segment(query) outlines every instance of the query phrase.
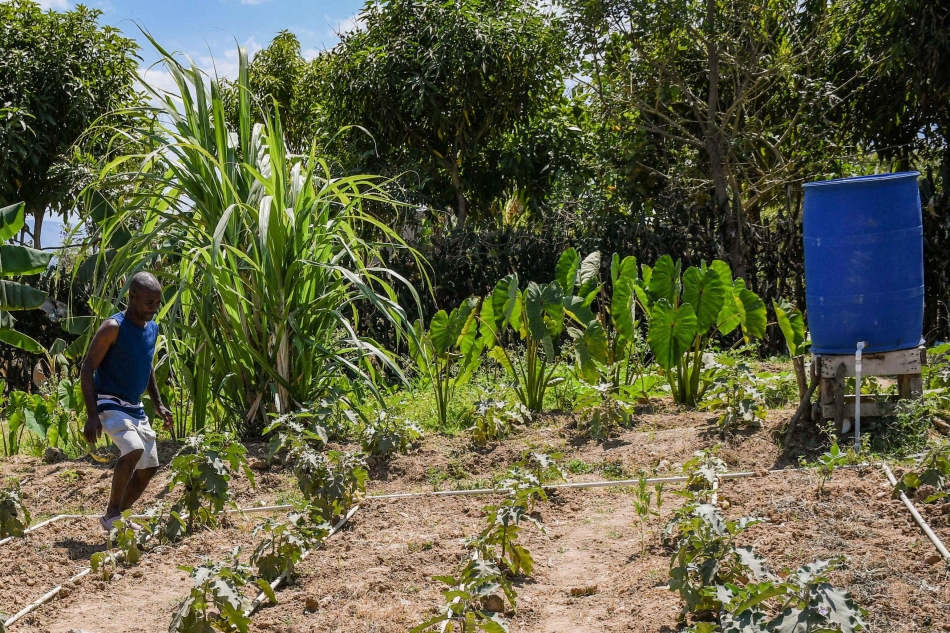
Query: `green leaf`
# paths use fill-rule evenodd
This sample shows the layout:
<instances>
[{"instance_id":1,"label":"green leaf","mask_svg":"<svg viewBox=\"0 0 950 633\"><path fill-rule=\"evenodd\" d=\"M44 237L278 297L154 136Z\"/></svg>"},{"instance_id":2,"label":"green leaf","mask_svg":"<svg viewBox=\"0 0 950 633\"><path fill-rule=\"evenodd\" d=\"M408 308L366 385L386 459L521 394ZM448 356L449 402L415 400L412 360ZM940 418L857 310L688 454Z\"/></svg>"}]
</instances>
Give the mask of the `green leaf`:
<instances>
[{"instance_id":1,"label":"green leaf","mask_svg":"<svg viewBox=\"0 0 950 633\"><path fill-rule=\"evenodd\" d=\"M598 381L597 363L607 363L607 352L608 344L606 332L598 320L594 319L588 325L581 335L575 339L575 354L580 371L585 381L594 384Z\"/></svg>"},{"instance_id":2,"label":"green leaf","mask_svg":"<svg viewBox=\"0 0 950 633\"><path fill-rule=\"evenodd\" d=\"M30 353L40 354L46 351L42 345L32 338L27 335L17 331L9 329L0 329L0 341Z\"/></svg>"},{"instance_id":3,"label":"green leaf","mask_svg":"<svg viewBox=\"0 0 950 633\"><path fill-rule=\"evenodd\" d=\"M735 298L737 305L744 336L747 342L753 337L760 338L764 336L767 324L767 317L766 306L759 296L750 290L741 288Z\"/></svg>"},{"instance_id":4,"label":"green leaf","mask_svg":"<svg viewBox=\"0 0 950 633\"><path fill-rule=\"evenodd\" d=\"M47 293L24 284L19 283L7 280L0 280L0 310L19 310L36 309L43 305L47 298Z\"/></svg>"},{"instance_id":5,"label":"green leaf","mask_svg":"<svg viewBox=\"0 0 950 633\"><path fill-rule=\"evenodd\" d=\"M635 306L636 302L634 280L622 275L614 283L610 309L612 323L617 332L626 340L630 341L634 339Z\"/></svg>"},{"instance_id":6,"label":"green leaf","mask_svg":"<svg viewBox=\"0 0 950 633\"><path fill-rule=\"evenodd\" d=\"M563 327L563 321L564 309L562 303L562 295L560 287L553 283L541 286L531 281L525 291L524 300L530 334L533 339L541 342L549 359L554 359L553 339L559 335Z\"/></svg>"},{"instance_id":7,"label":"green leaf","mask_svg":"<svg viewBox=\"0 0 950 633\"><path fill-rule=\"evenodd\" d=\"M649 295L654 303L664 298L672 306L678 303L680 288L680 275L681 261L674 262L669 255L663 255L655 264L647 287Z\"/></svg>"},{"instance_id":8,"label":"green leaf","mask_svg":"<svg viewBox=\"0 0 950 633\"><path fill-rule=\"evenodd\" d=\"M4 242L15 236L22 228L25 222L25 204L21 202L1 208L0 209L0 241Z\"/></svg>"},{"instance_id":9,"label":"green leaf","mask_svg":"<svg viewBox=\"0 0 950 633\"><path fill-rule=\"evenodd\" d=\"M733 279L731 270L728 264L721 260L714 260L710 266L710 268L718 273L722 281L724 287L729 288L733 287Z\"/></svg>"},{"instance_id":10,"label":"green leaf","mask_svg":"<svg viewBox=\"0 0 950 633\"><path fill-rule=\"evenodd\" d=\"M659 366L668 371L677 366L681 358L689 349L696 334L697 321L691 305L686 304L675 310L666 299L661 299L654 305L651 315L648 338L648 342Z\"/></svg>"},{"instance_id":11,"label":"green leaf","mask_svg":"<svg viewBox=\"0 0 950 633\"><path fill-rule=\"evenodd\" d=\"M520 316L520 297L517 274L512 274L503 278L496 284L491 297L493 307L492 312L495 322L496 332L505 324L516 322Z\"/></svg>"},{"instance_id":12,"label":"green leaf","mask_svg":"<svg viewBox=\"0 0 950 633\"><path fill-rule=\"evenodd\" d=\"M47 253L39 250L17 245L0 245L0 276L23 275L29 275L42 273L47 269L53 256L52 252Z\"/></svg>"},{"instance_id":13,"label":"green leaf","mask_svg":"<svg viewBox=\"0 0 950 633\"><path fill-rule=\"evenodd\" d=\"M576 282L578 269L580 262L578 252L573 248L568 248L561 255L556 266L555 276L555 280L560 286L565 296L572 296Z\"/></svg>"},{"instance_id":14,"label":"green leaf","mask_svg":"<svg viewBox=\"0 0 950 633\"><path fill-rule=\"evenodd\" d=\"M798 356L804 353L806 340L804 318L802 312L784 298L779 302L773 301L773 305L776 315L777 321L786 341L790 356Z\"/></svg>"},{"instance_id":15,"label":"green leaf","mask_svg":"<svg viewBox=\"0 0 950 633\"><path fill-rule=\"evenodd\" d=\"M714 269L708 269L704 272L695 267L691 267L683 274L683 303L691 305L697 319L698 333L704 333L715 323L725 301L726 290L722 283L720 275Z\"/></svg>"},{"instance_id":16,"label":"green leaf","mask_svg":"<svg viewBox=\"0 0 950 633\"><path fill-rule=\"evenodd\" d=\"M269 601L273 604L278 604L278 600L274 591L270 584L262 578L258 578L256 582L257 585L267 597Z\"/></svg>"},{"instance_id":17,"label":"green leaf","mask_svg":"<svg viewBox=\"0 0 950 633\"><path fill-rule=\"evenodd\" d=\"M578 276L580 285L577 294L578 296L587 297L590 293L594 292L599 284L599 272L601 261L601 255L599 251L594 251L587 256L581 263Z\"/></svg>"},{"instance_id":18,"label":"green leaf","mask_svg":"<svg viewBox=\"0 0 950 633\"><path fill-rule=\"evenodd\" d=\"M439 310L432 318L430 324L430 335L436 356L442 357L454 344L452 324L448 314L443 310ZM455 310L452 315L456 315Z\"/></svg>"}]
</instances>

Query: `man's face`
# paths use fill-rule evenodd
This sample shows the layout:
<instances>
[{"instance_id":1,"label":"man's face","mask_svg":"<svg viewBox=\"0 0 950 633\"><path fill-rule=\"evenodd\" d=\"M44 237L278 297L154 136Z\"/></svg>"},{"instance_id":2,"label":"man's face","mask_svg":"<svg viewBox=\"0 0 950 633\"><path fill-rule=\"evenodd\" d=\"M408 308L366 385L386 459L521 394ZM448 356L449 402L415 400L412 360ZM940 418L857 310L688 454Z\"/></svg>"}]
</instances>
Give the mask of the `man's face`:
<instances>
[{"instance_id":1,"label":"man's face","mask_svg":"<svg viewBox=\"0 0 950 633\"><path fill-rule=\"evenodd\" d=\"M153 320L161 306L162 298L162 294L157 291L138 289L130 293L129 308L134 312L135 316L147 322Z\"/></svg>"}]
</instances>

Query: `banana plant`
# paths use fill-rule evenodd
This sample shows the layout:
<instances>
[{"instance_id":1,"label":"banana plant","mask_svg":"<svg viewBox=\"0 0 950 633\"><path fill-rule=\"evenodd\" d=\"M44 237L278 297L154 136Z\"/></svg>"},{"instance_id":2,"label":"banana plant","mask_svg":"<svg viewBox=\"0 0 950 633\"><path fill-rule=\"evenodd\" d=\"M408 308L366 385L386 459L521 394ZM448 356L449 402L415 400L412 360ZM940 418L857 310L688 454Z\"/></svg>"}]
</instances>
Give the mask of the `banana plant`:
<instances>
[{"instance_id":1,"label":"banana plant","mask_svg":"<svg viewBox=\"0 0 950 633\"><path fill-rule=\"evenodd\" d=\"M414 336L409 337L410 354L420 374L427 382L434 394L441 428L447 428L450 407L457 388L469 380L480 364L485 343L484 339L477 337L477 317L480 299L471 297L449 313L440 309L432 318L427 332L421 319L413 324Z\"/></svg>"},{"instance_id":2,"label":"banana plant","mask_svg":"<svg viewBox=\"0 0 950 633\"><path fill-rule=\"evenodd\" d=\"M779 326L785 338L788 350L793 362L793 366L795 370L800 399L805 396L808 387L805 373L804 356L811 344L806 335L806 327L803 314L799 309L783 298L779 302L773 301L773 306Z\"/></svg>"},{"instance_id":3,"label":"banana plant","mask_svg":"<svg viewBox=\"0 0 950 633\"><path fill-rule=\"evenodd\" d=\"M542 410L544 396L548 387L555 382L554 374L558 364L555 346L564 330L564 291L557 281L542 285L530 281L524 289L520 289L517 274L511 274L500 280L496 285L490 298L486 298L481 308L479 335L488 354L504 368L512 382L512 386L519 400L531 411L538 412ZM514 355L500 344L502 335L510 329L524 345L524 355Z\"/></svg>"},{"instance_id":4,"label":"banana plant","mask_svg":"<svg viewBox=\"0 0 950 633\"><path fill-rule=\"evenodd\" d=\"M644 265L641 283L633 287L639 302L649 319L648 343L657 363L665 372L672 390L674 401L692 407L697 406L709 383L709 376L704 377L703 354L717 334L728 335L740 327L745 340L763 336L766 328L766 306L757 295L746 287L743 278L733 280L731 270L725 262L716 259L708 268L705 262L682 273L682 262L664 254L652 269Z\"/></svg>"},{"instance_id":5,"label":"banana plant","mask_svg":"<svg viewBox=\"0 0 950 633\"><path fill-rule=\"evenodd\" d=\"M10 277L42 273L47 269L53 254L14 244L1 244L0 249L0 341L31 353L43 353L43 347L32 338L14 329L15 319L9 312L13 311L36 309L42 306L47 299L47 293L23 283L11 280ZM23 228L25 221L23 202L0 208L0 242L7 242Z\"/></svg>"}]
</instances>

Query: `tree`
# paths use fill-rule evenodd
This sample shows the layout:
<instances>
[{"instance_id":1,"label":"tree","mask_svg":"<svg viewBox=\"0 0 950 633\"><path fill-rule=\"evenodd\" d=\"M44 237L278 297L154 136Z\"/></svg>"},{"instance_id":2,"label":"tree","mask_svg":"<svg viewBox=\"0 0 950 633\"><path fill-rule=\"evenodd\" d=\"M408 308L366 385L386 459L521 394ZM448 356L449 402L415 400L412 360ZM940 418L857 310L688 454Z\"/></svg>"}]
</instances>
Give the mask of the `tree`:
<instances>
[{"instance_id":1,"label":"tree","mask_svg":"<svg viewBox=\"0 0 950 633\"><path fill-rule=\"evenodd\" d=\"M41 248L43 221L48 210L65 215L71 198L81 186L88 170L73 156L72 147L93 122L117 108L135 100L136 58L137 45L110 26L99 27L97 21L102 12L79 5L69 12L43 12L38 4L29 0L12 0L0 4L0 169L0 206L25 201L27 214L34 218L33 247Z\"/></svg>"},{"instance_id":2,"label":"tree","mask_svg":"<svg viewBox=\"0 0 950 633\"><path fill-rule=\"evenodd\" d=\"M783 204L789 184L800 184L805 171L826 156L837 135L822 122L858 77L837 85L821 80L828 40L836 36L833 19L794 0L568 0L574 32L585 60L583 82L605 116L618 127L633 127L651 134L664 149L668 162L654 168L661 176L690 195L696 204L710 208L720 228L723 250L737 276L746 277L744 224L758 220L765 207Z\"/></svg>"},{"instance_id":3,"label":"tree","mask_svg":"<svg viewBox=\"0 0 950 633\"><path fill-rule=\"evenodd\" d=\"M332 126L359 125L371 133L377 154L393 163L418 166L421 179L453 192L456 217L461 225L469 214L469 195L475 180L475 158L486 146L529 121L535 109L564 90L560 81L565 57L560 21L522 0L395 0L383 3L369 2L359 17L365 27L343 36L341 41L330 53L315 61L324 113Z\"/></svg>"}]
</instances>

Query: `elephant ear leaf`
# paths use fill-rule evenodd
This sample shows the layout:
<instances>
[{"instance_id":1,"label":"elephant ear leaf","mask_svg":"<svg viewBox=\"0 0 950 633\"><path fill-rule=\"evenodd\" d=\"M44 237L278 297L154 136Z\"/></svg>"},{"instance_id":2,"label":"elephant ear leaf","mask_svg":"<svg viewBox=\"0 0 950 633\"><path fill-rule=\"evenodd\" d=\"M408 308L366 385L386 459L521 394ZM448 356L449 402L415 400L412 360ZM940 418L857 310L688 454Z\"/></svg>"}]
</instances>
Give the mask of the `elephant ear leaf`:
<instances>
[{"instance_id":1,"label":"elephant ear leaf","mask_svg":"<svg viewBox=\"0 0 950 633\"><path fill-rule=\"evenodd\" d=\"M756 293L743 287L734 296L739 312L743 335L747 343L752 338L760 338L764 336L767 324L767 317L766 306Z\"/></svg>"},{"instance_id":2,"label":"elephant ear leaf","mask_svg":"<svg viewBox=\"0 0 950 633\"><path fill-rule=\"evenodd\" d=\"M556 266L555 280L561 288L565 296L572 295L576 283L578 270L580 262L578 252L573 248L569 248L562 253Z\"/></svg>"},{"instance_id":3,"label":"elephant ear leaf","mask_svg":"<svg viewBox=\"0 0 950 633\"><path fill-rule=\"evenodd\" d=\"M695 267L691 267L683 274L683 302L692 306L697 319L698 331L704 333L715 324L724 304L726 296L726 290L719 274L713 269L708 269L704 272Z\"/></svg>"},{"instance_id":4,"label":"elephant ear leaf","mask_svg":"<svg viewBox=\"0 0 950 633\"><path fill-rule=\"evenodd\" d=\"M496 332L505 324L516 322L520 314L518 278L516 274L511 274L499 280L492 293L491 299L493 306L492 314L494 318Z\"/></svg>"},{"instance_id":5,"label":"elephant ear leaf","mask_svg":"<svg viewBox=\"0 0 950 633\"><path fill-rule=\"evenodd\" d=\"M1 208L0 209L0 241L4 242L15 236L22 228L25 222L25 204L21 202Z\"/></svg>"},{"instance_id":6,"label":"elephant ear leaf","mask_svg":"<svg viewBox=\"0 0 950 633\"><path fill-rule=\"evenodd\" d=\"M599 272L601 261L601 255L599 251L594 251L587 256L581 263L579 269L578 280L580 285L577 294L583 298L592 300L591 294L598 289L599 281Z\"/></svg>"},{"instance_id":7,"label":"elephant ear leaf","mask_svg":"<svg viewBox=\"0 0 950 633\"><path fill-rule=\"evenodd\" d=\"M672 305L676 305L680 287L680 270L681 264L678 260L675 264L669 255L662 255L654 267L647 287L650 298L655 302L664 299Z\"/></svg>"},{"instance_id":8,"label":"elephant ear leaf","mask_svg":"<svg viewBox=\"0 0 950 633\"><path fill-rule=\"evenodd\" d=\"M610 308L612 322L617 332L629 342L634 339L636 297L634 287L634 280L620 275L614 285Z\"/></svg>"},{"instance_id":9,"label":"elephant ear leaf","mask_svg":"<svg viewBox=\"0 0 950 633\"><path fill-rule=\"evenodd\" d=\"M668 371L677 365L681 357L689 350L697 330L697 320L691 305L685 304L676 309L664 299L660 299L652 308L648 338L648 343L660 367Z\"/></svg>"},{"instance_id":10,"label":"elephant ear leaf","mask_svg":"<svg viewBox=\"0 0 950 633\"><path fill-rule=\"evenodd\" d=\"M430 322L430 336L436 356L442 357L453 345L452 317L457 317L457 311L453 310L451 317L443 310L439 310L432 318Z\"/></svg>"},{"instance_id":11,"label":"elephant ear leaf","mask_svg":"<svg viewBox=\"0 0 950 633\"><path fill-rule=\"evenodd\" d=\"M598 378L597 363L606 363L608 343L606 333L600 322L595 319L588 324L586 329L575 338L575 354L582 377L589 383L596 383Z\"/></svg>"},{"instance_id":12,"label":"elephant ear leaf","mask_svg":"<svg viewBox=\"0 0 950 633\"><path fill-rule=\"evenodd\" d=\"M806 350L807 346L804 317L800 310L783 298L780 302L773 301L773 305L776 315L777 321L786 341L790 355L794 357L803 354Z\"/></svg>"},{"instance_id":13,"label":"elephant ear leaf","mask_svg":"<svg viewBox=\"0 0 950 633\"><path fill-rule=\"evenodd\" d=\"M562 295L559 287L556 283L547 284L542 287L531 281L524 292L524 310L526 311L529 331L532 338L541 342L549 359L554 357L553 338L559 336L563 327L564 308L562 302Z\"/></svg>"}]
</instances>

